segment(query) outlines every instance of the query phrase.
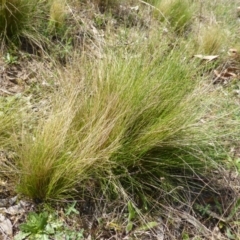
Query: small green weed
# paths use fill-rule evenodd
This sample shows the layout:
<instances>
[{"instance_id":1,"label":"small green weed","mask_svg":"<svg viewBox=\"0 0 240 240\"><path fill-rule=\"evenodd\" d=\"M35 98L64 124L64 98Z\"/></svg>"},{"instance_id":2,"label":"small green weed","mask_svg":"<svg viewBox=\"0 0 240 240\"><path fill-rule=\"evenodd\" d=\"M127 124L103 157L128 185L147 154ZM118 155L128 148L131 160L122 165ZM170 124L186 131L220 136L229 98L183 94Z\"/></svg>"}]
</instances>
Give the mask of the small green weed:
<instances>
[{"instance_id":1,"label":"small green weed","mask_svg":"<svg viewBox=\"0 0 240 240\"><path fill-rule=\"evenodd\" d=\"M232 233L231 229L227 227L226 230L226 236L227 236L229 240L235 240L239 238L236 234Z\"/></svg>"},{"instance_id":2,"label":"small green weed","mask_svg":"<svg viewBox=\"0 0 240 240\"><path fill-rule=\"evenodd\" d=\"M13 55L9 53L8 52L4 58L4 59L7 64L12 64L17 63L18 59L18 57Z\"/></svg>"},{"instance_id":3,"label":"small green weed","mask_svg":"<svg viewBox=\"0 0 240 240\"><path fill-rule=\"evenodd\" d=\"M200 212L202 216L205 216L208 212L209 211L211 206L209 205L203 206L199 204L195 204L195 208Z\"/></svg>"},{"instance_id":4,"label":"small green weed","mask_svg":"<svg viewBox=\"0 0 240 240\"><path fill-rule=\"evenodd\" d=\"M26 223L21 224L20 227L20 231L14 238L14 240L32 239L33 240L37 239L40 240L48 240L53 238L56 239L60 239L64 238L69 240L74 239L78 240L83 239L83 230L79 231L80 232L74 231L65 227L63 222L57 219L54 215L47 212L45 212L38 214L34 212L33 212L28 215Z\"/></svg>"},{"instance_id":5,"label":"small green weed","mask_svg":"<svg viewBox=\"0 0 240 240\"><path fill-rule=\"evenodd\" d=\"M189 240L190 238L188 234L189 233L184 232L182 235L182 239L185 240Z\"/></svg>"},{"instance_id":6,"label":"small green weed","mask_svg":"<svg viewBox=\"0 0 240 240\"><path fill-rule=\"evenodd\" d=\"M136 216L136 212L135 208L130 200L129 202L128 200L128 220L126 228L126 232L129 233L131 230L132 232L133 226L133 221Z\"/></svg>"},{"instance_id":7,"label":"small green weed","mask_svg":"<svg viewBox=\"0 0 240 240\"><path fill-rule=\"evenodd\" d=\"M68 216L72 214L79 214L79 212L80 211L76 210L75 205L76 205L76 201L74 202L68 206L68 208L66 210L65 215Z\"/></svg>"},{"instance_id":8,"label":"small green weed","mask_svg":"<svg viewBox=\"0 0 240 240\"><path fill-rule=\"evenodd\" d=\"M48 234L52 234L52 229L47 229L48 219L49 216L47 212L44 212L39 214L32 212L31 214L30 212L27 218L27 222L20 225L20 230L21 230L18 235L15 236L15 240L19 240L24 239L27 237L34 239L40 239L46 236L46 238Z\"/></svg>"}]
</instances>

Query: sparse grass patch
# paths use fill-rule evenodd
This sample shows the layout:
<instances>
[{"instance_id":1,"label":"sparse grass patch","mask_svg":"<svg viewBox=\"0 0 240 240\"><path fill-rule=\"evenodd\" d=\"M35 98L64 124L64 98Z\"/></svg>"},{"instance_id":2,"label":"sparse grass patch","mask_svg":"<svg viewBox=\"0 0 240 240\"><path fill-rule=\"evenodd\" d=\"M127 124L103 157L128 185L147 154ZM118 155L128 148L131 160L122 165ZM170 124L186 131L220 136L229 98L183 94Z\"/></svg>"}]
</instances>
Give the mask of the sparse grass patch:
<instances>
[{"instance_id":1,"label":"sparse grass patch","mask_svg":"<svg viewBox=\"0 0 240 240\"><path fill-rule=\"evenodd\" d=\"M0 144L1 148L4 147L9 147L10 144L11 146L11 141L12 135L18 132L21 128L22 120L24 116L23 105L22 107L23 102L21 98L21 97L16 96L12 96L6 97L1 96L0 99Z\"/></svg>"},{"instance_id":2,"label":"sparse grass patch","mask_svg":"<svg viewBox=\"0 0 240 240\"><path fill-rule=\"evenodd\" d=\"M160 1L155 3L155 4L160 11L158 14L161 20L164 21L166 20L170 25L176 33L183 33L187 28L190 25L193 14L192 6L189 2L188 0L182 0L184 1L178 0L164 0Z\"/></svg>"},{"instance_id":3,"label":"sparse grass patch","mask_svg":"<svg viewBox=\"0 0 240 240\"><path fill-rule=\"evenodd\" d=\"M50 8L49 21L50 27L60 28L63 27L65 21L66 15L66 2L64 1L56 0L52 0L50 3Z\"/></svg>"},{"instance_id":4,"label":"sparse grass patch","mask_svg":"<svg viewBox=\"0 0 240 240\"><path fill-rule=\"evenodd\" d=\"M211 25L213 26L206 26L200 29L199 33L198 34L198 45L199 50L198 50L200 53L209 55L214 54L220 54L223 49L227 40L227 37L224 31L220 26L216 25Z\"/></svg>"}]
</instances>

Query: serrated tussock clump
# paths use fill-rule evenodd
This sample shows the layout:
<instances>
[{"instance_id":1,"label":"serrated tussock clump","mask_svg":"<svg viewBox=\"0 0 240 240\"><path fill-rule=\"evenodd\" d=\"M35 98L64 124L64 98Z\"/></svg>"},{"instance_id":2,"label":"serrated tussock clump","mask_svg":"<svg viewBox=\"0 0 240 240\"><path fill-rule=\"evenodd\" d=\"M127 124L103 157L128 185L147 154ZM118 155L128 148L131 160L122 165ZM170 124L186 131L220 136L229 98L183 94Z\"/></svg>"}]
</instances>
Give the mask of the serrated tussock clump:
<instances>
[{"instance_id":1,"label":"serrated tussock clump","mask_svg":"<svg viewBox=\"0 0 240 240\"><path fill-rule=\"evenodd\" d=\"M75 187L91 178L107 180L110 175L113 183L124 184L134 170L149 165L153 165L152 175L167 175L166 169L186 168L186 166L196 167L196 169L203 169L206 163L198 157L192 157L188 152L195 147L198 136L192 133L197 129L191 126L201 114L196 91L199 84L198 80L194 78L188 64L194 66L194 62L189 62L181 56L182 49L171 51L166 55L166 45L157 48L151 56L147 54L150 41L134 47L137 55L133 56L121 49L114 51L107 51L107 57L90 61L86 58L76 59L76 62L82 61L80 65L76 64L66 71L60 73L61 90L56 92L52 110L49 115L33 132L22 136L21 143L17 149L19 170L21 174L18 187L19 191L33 198L45 199L58 198L76 194ZM137 182L140 175L134 175ZM185 156L184 160L180 159Z\"/></svg>"},{"instance_id":2,"label":"serrated tussock clump","mask_svg":"<svg viewBox=\"0 0 240 240\"><path fill-rule=\"evenodd\" d=\"M187 0L164 0L162 1L154 3L159 11L155 11L155 14L159 15L159 16L162 21L166 21L171 28L177 33L184 33L184 32L191 23L191 20L193 16L193 11L192 7Z\"/></svg>"}]
</instances>

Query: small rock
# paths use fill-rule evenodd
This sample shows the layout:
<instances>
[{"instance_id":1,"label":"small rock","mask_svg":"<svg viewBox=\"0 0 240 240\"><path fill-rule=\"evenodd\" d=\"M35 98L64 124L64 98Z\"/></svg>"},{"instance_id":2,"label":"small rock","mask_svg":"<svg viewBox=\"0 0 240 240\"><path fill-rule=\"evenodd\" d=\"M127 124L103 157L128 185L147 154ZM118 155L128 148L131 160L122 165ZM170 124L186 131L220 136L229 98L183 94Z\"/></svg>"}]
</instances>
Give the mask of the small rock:
<instances>
[{"instance_id":1,"label":"small rock","mask_svg":"<svg viewBox=\"0 0 240 240\"><path fill-rule=\"evenodd\" d=\"M9 236L12 236L13 232L13 227L11 221L4 216L5 215L0 214L0 228L1 232Z\"/></svg>"},{"instance_id":2,"label":"small rock","mask_svg":"<svg viewBox=\"0 0 240 240\"><path fill-rule=\"evenodd\" d=\"M12 205L15 203L16 203L17 199L17 196L14 197L13 196L10 200L9 198L9 204Z\"/></svg>"},{"instance_id":3,"label":"small rock","mask_svg":"<svg viewBox=\"0 0 240 240\"><path fill-rule=\"evenodd\" d=\"M6 208L6 213L10 214L11 215L16 215L20 213L24 213L25 211L25 210L21 204L19 202L19 204L12 206L7 209Z\"/></svg>"},{"instance_id":4,"label":"small rock","mask_svg":"<svg viewBox=\"0 0 240 240\"><path fill-rule=\"evenodd\" d=\"M8 204L8 199L0 199L0 207L6 207Z\"/></svg>"}]
</instances>

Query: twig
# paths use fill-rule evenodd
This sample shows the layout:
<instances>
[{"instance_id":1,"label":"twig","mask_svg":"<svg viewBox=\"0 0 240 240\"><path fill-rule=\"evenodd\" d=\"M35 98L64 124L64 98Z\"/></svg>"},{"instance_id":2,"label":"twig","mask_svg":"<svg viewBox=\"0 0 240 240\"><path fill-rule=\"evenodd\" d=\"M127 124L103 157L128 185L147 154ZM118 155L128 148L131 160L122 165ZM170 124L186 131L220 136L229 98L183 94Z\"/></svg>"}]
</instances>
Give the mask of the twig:
<instances>
[{"instance_id":1,"label":"twig","mask_svg":"<svg viewBox=\"0 0 240 240\"><path fill-rule=\"evenodd\" d=\"M12 93L4 89L0 88L0 92L1 91L9 95L14 95L14 93Z\"/></svg>"}]
</instances>

